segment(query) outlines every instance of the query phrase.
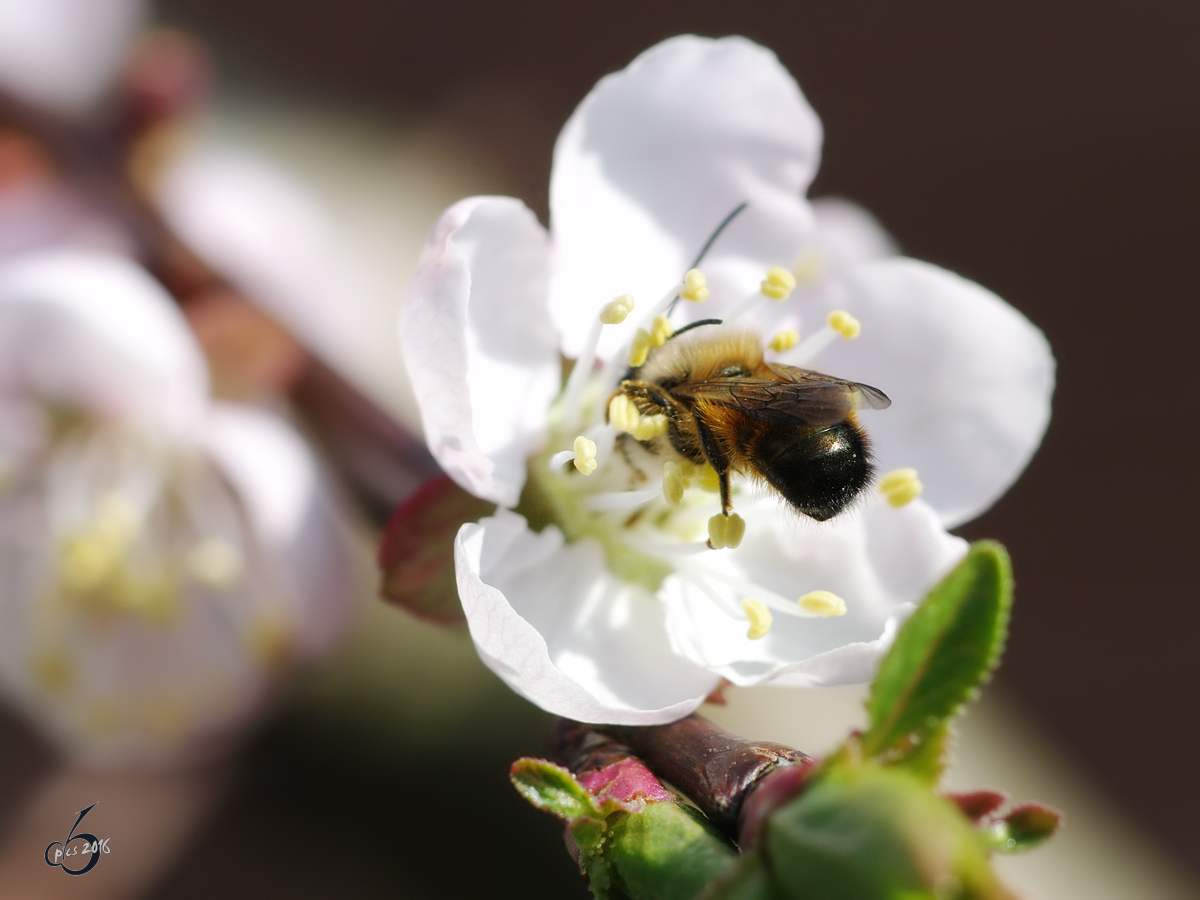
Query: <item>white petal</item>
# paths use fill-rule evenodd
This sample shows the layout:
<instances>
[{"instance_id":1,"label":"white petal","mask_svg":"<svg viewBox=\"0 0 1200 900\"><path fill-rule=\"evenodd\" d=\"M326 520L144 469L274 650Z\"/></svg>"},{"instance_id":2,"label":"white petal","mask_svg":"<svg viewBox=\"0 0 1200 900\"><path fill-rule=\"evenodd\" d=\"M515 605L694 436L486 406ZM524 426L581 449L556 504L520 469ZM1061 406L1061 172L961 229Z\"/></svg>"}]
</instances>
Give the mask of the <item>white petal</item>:
<instances>
[{"instance_id":1,"label":"white petal","mask_svg":"<svg viewBox=\"0 0 1200 900\"><path fill-rule=\"evenodd\" d=\"M31 179L23 183L6 185L0 193L0 262L7 262L17 256L49 248L73 248L131 256L136 254L130 234L110 218L103 215L85 198L61 183Z\"/></svg>"},{"instance_id":2,"label":"white petal","mask_svg":"<svg viewBox=\"0 0 1200 900\"><path fill-rule=\"evenodd\" d=\"M1044 335L1015 309L981 286L934 266L907 259L888 259L865 264L848 274L839 303L862 322L862 335L854 340L835 342L812 366L827 373L877 386L893 400L889 410L863 413L860 421L871 436L880 472L915 466L925 487L924 497L938 512L948 528L969 520L986 510L1019 475L1038 446L1047 425L1054 382L1054 361ZM835 303L822 299L815 308Z\"/></svg>"},{"instance_id":3,"label":"white petal","mask_svg":"<svg viewBox=\"0 0 1200 900\"><path fill-rule=\"evenodd\" d=\"M0 0L0 86L28 101L58 113L79 115L98 100L109 86L129 42L144 20L146 4L140 0Z\"/></svg>"},{"instance_id":4,"label":"white petal","mask_svg":"<svg viewBox=\"0 0 1200 900\"><path fill-rule=\"evenodd\" d=\"M480 658L510 687L547 711L582 721L627 724L656 724L675 720L693 711L718 684L717 678L672 654L663 627L663 609L653 596L614 578L607 572L601 549L590 540L567 545L554 527L535 535L518 515L500 509L496 516L463 526L456 540L455 554L460 596Z\"/></svg>"},{"instance_id":5,"label":"white petal","mask_svg":"<svg viewBox=\"0 0 1200 900\"><path fill-rule=\"evenodd\" d=\"M524 482L526 458L544 442L547 407L560 388L561 372L556 338L546 310L549 255L547 236L531 211L511 198L479 197L461 201L443 214L423 252L399 319L402 350L422 415L426 440L435 459L456 482L477 496L508 506L515 505Z\"/></svg>"},{"instance_id":6,"label":"white petal","mask_svg":"<svg viewBox=\"0 0 1200 900\"><path fill-rule=\"evenodd\" d=\"M248 407L218 403L212 410L204 440L249 517L253 535L268 558L279 585L276 613L289 623L300 650L313 655L327 649L341 633L353 609L359 583L347 536L312 451L298 433L279 418Z\"/></svg>"},{"instance_id":7,"label":"white petal","mask_svg":"<svg viewBox=\"0 0 1200 900\"><path fill-rule=\"evenodd\" d=\"M822 198L812 202L816 223L814 241L821 252L827 256L829 269L840 271L851 265L898 254L898 249L892 237L868 211L855 203L839 198Z\"/></svg>"},{"instance_id":8,"label":"white petal","mask_svg":"<svg viewBox=\"0 0 1200 900\"><path fill-rule=\"evenodd\" d=\"M769 508L775 501L757 503L744 510L748 533L737 551L714 551L698 560L701 565L758 585L792 602L812 590L832 591L847 603L845 616L806 619L775 610L771 631L759 640L748 639L746 619L734 614L749 591L709 578L708 583L724 602L721 606L693 583L702 569L683 570L665 581L660 594L668 605L668 628L678 652L740 685L770 680L817 687L869 681L898 624L930 589L966 553L966 542L945 532L933 511L919 499L898 510L877 501L821 524L799 520Z\"/></svg>"},{"instance_id":9,"label":"white petal","mask_svg":"<svg viewBox=\"0 0 1200 900\"><path fill-rule=\"evenodd\" d=\"M714 244L701 267L709 277L713 298L683 316L719 315L719 307L756 288L768 266L791 265L811 225L811 212L803 196L819 162L821 125L792 78L771 52L742 38L708 39L685 35L668 40L639 56L629 67L602 80L569 119L556 146L551 185L551 224L559 263L552 295L552 310L568 355L577 354L592 318L605 301L629 292L643 305L653 304L684 274L721 221L743 202L749 204ZM601 355L611 353L622 329L606 329Z\"/></svg>"},{"instance_id":10,"label":"white petal","mask_svg":"<svg viewBox=\"0 0 1200 900\"><path fill-rule=\"evenodd\" d=\"M92 416L117 418L154 428L185 429L195 425L207 403L207 369L199 350L173 300L142 270L126 259L93 253L62 251L24 257L0 269L0 398L27 402L40 399L66 404Z\"/></svg>"},{"instance_id":11,"label":"white petal","mask_svg":"<svg viewBox=\"0 0 1200 900\"><path fill-rule=\"evenodd\" d=\"M363 303L364 294L351 268L340 258L324 217L309 197L281 171L253 155L228 149L195 149L173 163L159 185L159 201L164 213L190 246L325 359L335 362L351 353L363 353L362 343L374 340ZM388 334L389 346L394 354L394 335Z\"/></svg>"}]
</instances>

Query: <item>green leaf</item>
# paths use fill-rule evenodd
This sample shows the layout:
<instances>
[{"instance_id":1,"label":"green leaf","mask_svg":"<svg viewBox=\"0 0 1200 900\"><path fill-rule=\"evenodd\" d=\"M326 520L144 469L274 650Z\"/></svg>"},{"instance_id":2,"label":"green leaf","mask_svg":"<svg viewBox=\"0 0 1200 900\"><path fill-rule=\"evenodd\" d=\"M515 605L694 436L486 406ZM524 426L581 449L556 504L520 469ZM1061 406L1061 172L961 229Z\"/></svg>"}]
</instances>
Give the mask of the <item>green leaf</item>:
<instances>
[{"instance_id":1,"label":"green leaf","mask_svg":"<svg viewBox=\"0 0 1200 900\"><path fill-rule=\"evenodd\" d=\"M943 720L937 725L917 735L912 735L882 755L882 761L889 765L900 766L921 778L931 785L937 784L945 769L950 739L950 721Z\"/></svg>"},{"instance_id":2,"label":"green leaf","mask_svg":"<svg viewBox=\"0 0 1200 900\"><path fill-rule=\"evenodd\" d=\"M523 758L514 763L510 770L510 778L519 793L534 806L568 822L581 817L603 819L603 814L596 806L592 797L579 783L567 769L541 759Z\"/></svg>"},{"instance_id":3,"label":"green leaf","mask_svg":"<svg viewBox=\"0 0 1200 900\"><path fill-rule=\"evenodd\" d=\"M998 661L1006 635L1012 596L1012 577L1007 553L995 542L979 542L971 546L964 560L930 593L898 632L894 645L882 661L867 702L870 725L861 742L864 753L878 758L894 752L903 760L910 744L932 741L944 725L990 676Z\"/></svg>"}]
</instances>

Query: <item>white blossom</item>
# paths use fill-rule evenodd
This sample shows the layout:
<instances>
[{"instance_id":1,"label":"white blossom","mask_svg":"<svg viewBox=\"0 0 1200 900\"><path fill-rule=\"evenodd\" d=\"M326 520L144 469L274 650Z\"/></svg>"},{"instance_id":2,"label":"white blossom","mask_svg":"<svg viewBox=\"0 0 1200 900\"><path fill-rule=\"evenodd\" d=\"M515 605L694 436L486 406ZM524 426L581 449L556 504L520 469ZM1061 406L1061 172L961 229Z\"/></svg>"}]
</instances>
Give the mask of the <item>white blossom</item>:
<instances>
[{"instance_id":1,"label":"white blossom","mask_svg":"<svg viewBox=\"0 0 1200 900\"><path fill-rule=\"evenodd\" d=\"M811 205L803 198L820 158L821 123L772 53L741 38L710 40L688 36L666 41L598 84L563 128L554 156L549 232L515 199L477 196L450 207L433 231L401 314L401 338L432 454L460 486L499 505L495 515L462 527L455 544L458 587L473 639L484 661L515 690L549 711L585 721L642 724L670 721L692 711L721 682L829 685L868 680L902 619L965 551L965 542L944 530L983 512L1017 476L1039 443L1049 415L1054 363L1042 334L1017 312L984 288L931 265L889 255L891 245L865 214L842 204ZM736 483L735 506L747 529L736 549L708 549L704 524L721 509L717 497L642 454L631 462L604 411L626 368L638 326L651 333L674 297L692 286L684 276L711 241L699 264L710 297L702 303L678 302L671 326L713 317L758 331L773 360L876 386L891 396L892 408L861 413L882 479L849 510L823 524L802 519L773 494ZM637 304L622 323L600 325L599 312L614 298L628 296ZM562 389L560 354L577 360L573 376ZM765 297L760 282L778 281L780 301Z\"/></svg>"}]
</instances>

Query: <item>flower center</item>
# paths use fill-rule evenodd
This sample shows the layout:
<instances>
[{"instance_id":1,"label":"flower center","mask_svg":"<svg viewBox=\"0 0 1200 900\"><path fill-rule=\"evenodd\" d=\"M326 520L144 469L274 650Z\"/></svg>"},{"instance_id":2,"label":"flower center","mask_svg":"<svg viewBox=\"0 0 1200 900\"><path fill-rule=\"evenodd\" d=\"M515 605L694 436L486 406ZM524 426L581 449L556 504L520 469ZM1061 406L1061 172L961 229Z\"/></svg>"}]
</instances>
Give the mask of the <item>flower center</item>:
<instances>
[{"instance_id":1,"label":"flower center","mask_svg":"<svg viewBox=\"0 0 1200 900\"><path fill-rule=\"evenodd\" d=\"M707 461L698 462L677 452L655 453L666 446L676 410L648 413L619 387L630 371L643 369L653 353L676 335L668 313L680 298L699 303L709 295L705 277L694 268L647 312L622 351L598 366L595 355L603 328L623 324L636 308L632 296L619 297L602 307L549 419L551 433L547 449L530 461L526 489L518 508L536 529L554 523L569 541L592 537L603 547L609 569L620 578L655 592L668 575L675 574L710 599L733 619L746 623L749 639L763 638L770 631L774 614L810 617L841 616L847 611L846 601L827 591L812 591L793 601L705 560L709 551L738 548L747 526L739 514L720 507L742 488L730 471L723 480ZM809 361L833 340L857 338L862 326L848 312L836 310L819 330L802 342L795 330L783 331L758 351L788 352L788 358ZM734 308L738 318L761 303L787 300L798 283L794 273L777 266L767 272L757 293ZM914 471L908 478L893 474L880 487L885 498L894 505L920 492ZM746 374L727 365L720 375L725 378ZM730 592L744 596L740 603L729 600Z\"/></svg>"},{"instance_id":2,"label":"flower center","mask_svg":"<svg viewBox=\"0 0 1200 900\"><path fill-rule=\"evenodd\" d=\"M168 623L177 617L183 592L190 586L226 591L243 579L245 532L240 511L219 475L197 459L177 455L111 427L99 427L58 441L38 479L53 545L46 602L64 611L76 611L100 622L122 614L153 623Z\"/></svg>"}]
</instances>

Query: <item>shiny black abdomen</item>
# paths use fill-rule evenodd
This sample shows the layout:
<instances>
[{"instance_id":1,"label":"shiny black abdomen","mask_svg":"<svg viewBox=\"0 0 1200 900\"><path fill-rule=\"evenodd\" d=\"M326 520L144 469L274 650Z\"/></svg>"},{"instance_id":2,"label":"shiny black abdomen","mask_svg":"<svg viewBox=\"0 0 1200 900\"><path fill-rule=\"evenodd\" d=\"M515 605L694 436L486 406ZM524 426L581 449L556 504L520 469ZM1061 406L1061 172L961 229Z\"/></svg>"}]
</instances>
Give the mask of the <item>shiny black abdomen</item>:
<instances>
[{"instance_id":1,"label":"shiny black abdomen","mask_svg":"<svg viewBox=\"0 0 1200 900\"><path fill-rule=\"evenodd\" d=\"M870 483L873 471L865 435L851 422L846 422L818 430L774 428L760 432L752 455L762 476L798 511L819 521L827 520L846 508Z\"/></svg>"}]
</instances>

